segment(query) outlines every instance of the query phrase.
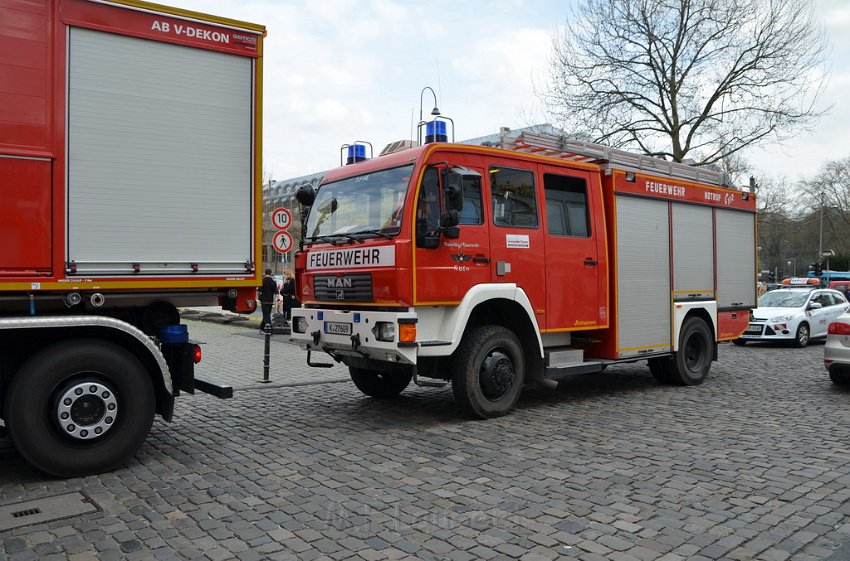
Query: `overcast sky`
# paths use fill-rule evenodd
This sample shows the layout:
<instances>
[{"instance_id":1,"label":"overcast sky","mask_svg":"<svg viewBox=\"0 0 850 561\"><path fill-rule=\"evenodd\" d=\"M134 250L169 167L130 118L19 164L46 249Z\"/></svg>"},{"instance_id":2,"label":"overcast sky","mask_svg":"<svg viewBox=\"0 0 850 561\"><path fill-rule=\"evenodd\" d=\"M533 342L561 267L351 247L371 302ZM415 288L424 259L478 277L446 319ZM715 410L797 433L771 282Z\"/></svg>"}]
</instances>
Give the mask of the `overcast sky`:
<instances>
[{"instance_id":1,"label":"overcast sky","mask_svg":"<svg viewBox=\"0 0 850 561\"><path fill-rule=\"evenodd\" d=\"M550 0L434 0L422 1L376 0L160 0L171 5L265 25L268 31L264 56L264 167L267 175L279 180L321 171L340 165L339 146L361 139L373 143L376 155L390 141L412 138L414 123L419 120L420 94L426 85L436 90L439 110L454 120L458 140L496 133L503 126L517 128L549 121L533 91L544 82L553 33L567 19L569 2ZM759 174L784 175L793 180L813 175L826 160L850 157L850 0L812 0L832 44L829 59L831 78L822 103L834 107L812 133L805 132L783 145L748 151L745 156ZM434 100L426 91L422 110L428 116Z\"/></svg>"}]
</instances>

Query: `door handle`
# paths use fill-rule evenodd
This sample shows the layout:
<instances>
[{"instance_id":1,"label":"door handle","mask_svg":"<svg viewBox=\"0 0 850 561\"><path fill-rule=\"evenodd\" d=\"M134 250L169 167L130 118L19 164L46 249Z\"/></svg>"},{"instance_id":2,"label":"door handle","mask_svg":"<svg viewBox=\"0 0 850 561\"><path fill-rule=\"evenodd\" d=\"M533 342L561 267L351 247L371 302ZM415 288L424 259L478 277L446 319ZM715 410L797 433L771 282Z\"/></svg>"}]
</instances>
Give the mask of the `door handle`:
<instances>
[{"instance_id":1,"label":"door handle","mask_svg":"<svg viewBox=\"0 0 850 561\"><path fill-rule=\"evenodd\" d=\"M485 264L490 262L490 258L487 257L482 255L478 255L478 256L473 257L473 262L478 263L485 263Z\"/></svg>"},{"instance_id":2,"label":"door handle","mask_svg":"<svg viewBox=\"0 0 850 561\"><path fill-rule=\"evenodd\" d=\"M597 260L590 257L584 259L584 265L589 266L594 266L598 265L598 261Z\"/></svg>"}]
</instances>

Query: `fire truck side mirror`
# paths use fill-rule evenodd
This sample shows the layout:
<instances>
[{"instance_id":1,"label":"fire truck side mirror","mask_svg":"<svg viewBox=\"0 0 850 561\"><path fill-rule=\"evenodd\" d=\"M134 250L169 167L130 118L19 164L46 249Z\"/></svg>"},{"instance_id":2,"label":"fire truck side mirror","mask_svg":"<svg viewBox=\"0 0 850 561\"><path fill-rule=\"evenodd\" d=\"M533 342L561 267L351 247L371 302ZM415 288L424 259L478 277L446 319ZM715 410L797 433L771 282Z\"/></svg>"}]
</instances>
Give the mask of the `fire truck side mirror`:
<instances>
[{"instance_id":1,"label":"fire truck side mirror","mask_svg":"<svg viewBox=\"0 0 850 561\"><path fill-rule=\"evenodd\" d=\"M445 200L445 208L459 212L462 210L464 202L463 189L464 180L467 178L471 179L475 177L480 177L479 173L460 167L444 170L444 175L443 188Z\"/></svg>"},{"instance_id":2,"label":"fire truck side mirror","mask_svg":"<svg viewBox=\"0 0 850 561\"><path fill-rule=\"evenodd\" d=\"M312 206L315 199L315 191L311 185L302 185L297 189L295 197L296 199L302 206L307 207Z\"/></svg>"}]
</instances>

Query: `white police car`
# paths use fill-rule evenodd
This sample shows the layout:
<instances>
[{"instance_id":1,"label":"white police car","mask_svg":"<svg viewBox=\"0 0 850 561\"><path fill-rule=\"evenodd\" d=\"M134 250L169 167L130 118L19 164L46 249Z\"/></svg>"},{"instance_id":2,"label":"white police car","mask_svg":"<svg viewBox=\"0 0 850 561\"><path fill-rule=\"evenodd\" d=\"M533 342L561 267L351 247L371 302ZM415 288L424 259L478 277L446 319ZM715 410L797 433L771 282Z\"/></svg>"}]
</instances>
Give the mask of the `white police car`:
<instances>
[{"instance_id":1,"label":"white police car","mask_svg":"<svg viewBox=\"0 0 850 561\"><path fill-rule=\"evenodd\" d=\"M744 333L735 343L741 345L751 341L783 341L791 343L798 347L805 347L812 338L826 338L829 324L850 308L850 304L842 293L831 289L807 288L781 288L767 292L759 298L757 308L752 311L750 322Z\"/></svg>"}]
</instances>

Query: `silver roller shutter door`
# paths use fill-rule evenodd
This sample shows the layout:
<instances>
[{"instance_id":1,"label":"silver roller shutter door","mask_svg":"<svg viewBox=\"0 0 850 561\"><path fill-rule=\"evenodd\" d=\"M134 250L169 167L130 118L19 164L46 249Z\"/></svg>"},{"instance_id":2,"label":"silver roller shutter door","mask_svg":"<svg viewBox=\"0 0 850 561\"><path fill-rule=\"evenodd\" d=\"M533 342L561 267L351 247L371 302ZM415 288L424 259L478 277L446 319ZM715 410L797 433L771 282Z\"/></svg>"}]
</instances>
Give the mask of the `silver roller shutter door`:
<instances>
[{"instance_id":1,"label":"silver roller shutter door","mask_svg":"<svg viewBox=\"0 0 850 561\"><path fill-rule=\"evenodd\" d=\"M716 209L717 265L717 293L718 308L755 308L755 281L756 277L755 266L755 215L745 212L721 209Z\"/></svg>"},{"instance_id":2,"label":"silver roller shutter door","mask_svg":"<svg viewBox=\"0 0 850 561\"><path fill-rule=\"evenodd\" d=\"M618 351L621 357L636 356L646 352L671 351L671 308L668 203L660 201L618 195L616 199L617 217L617 275Z\"/></svg>"},{"instance_id":3,"label":"silver roller shutter door","mask_svg":"<svg viewBox=\"0 0 850 561\"><path fill-rule=\"evenodd\" d=\"M78 28L70 28L68 80L68 259L78 262L78 274L104 274L128 272L131 263L142 263L142 274L185 274L191 262L199 264L201 274L245 272L244 262L253 261L251 221L253 192L252 167L253 62L250 58Z\"/></svg>"},{"instance_id":4,"label":"silver roller shutter door","mask_svg":"<svg viewBox=\"0 0 850 561\"><path fill-rule=\"evenodd\" d=\"M673 288L675 300L714 299L714 250L713 213L710 207L673 203L672 207L674 282Z\"/></svg>"}]
</instances>

